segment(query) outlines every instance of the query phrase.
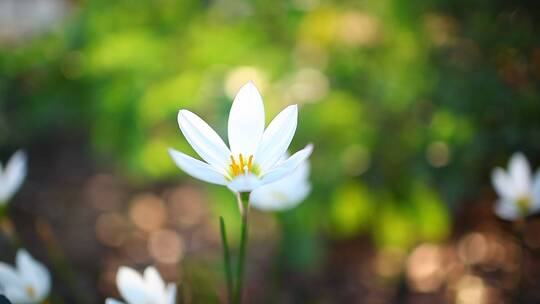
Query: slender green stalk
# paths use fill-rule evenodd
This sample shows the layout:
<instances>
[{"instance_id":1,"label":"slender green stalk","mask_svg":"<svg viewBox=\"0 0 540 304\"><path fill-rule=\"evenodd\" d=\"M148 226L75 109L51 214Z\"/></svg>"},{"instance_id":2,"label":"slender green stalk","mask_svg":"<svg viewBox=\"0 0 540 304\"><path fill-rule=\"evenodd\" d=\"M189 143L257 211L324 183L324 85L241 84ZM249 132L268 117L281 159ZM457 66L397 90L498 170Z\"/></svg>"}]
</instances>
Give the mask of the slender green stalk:
<instances>
[{"instance_id":1,"label":"slender green stalk","mask_svg":"<svg viewBox=\"0 0 540 304\"><path fill-rule=\"evenodd\" d=\"M233 296L233 280L231 266L231 261L229 247L227 239L225 223L223 218L224 217L220 216L220 224L221 236L223 247L223 254L225 273L226 277L227 289L227 294L228 304L232 304Z\"/></svg>"},{"instance_id":2,"label":"slender green stalk","mask_svg":"<svg viewBox=\"0 0 540 304\"><path fill-rule=\"evenodd\" d=\"M240 244L239 255L236 274L236 283L233 304L242 304L243 288L243 281L245 260L247 248L248 232L248 224L249 202L249 193L239 193L237 196L239 203L242 218L241 229L241 235Z\"/></svg>"}]
</instances>

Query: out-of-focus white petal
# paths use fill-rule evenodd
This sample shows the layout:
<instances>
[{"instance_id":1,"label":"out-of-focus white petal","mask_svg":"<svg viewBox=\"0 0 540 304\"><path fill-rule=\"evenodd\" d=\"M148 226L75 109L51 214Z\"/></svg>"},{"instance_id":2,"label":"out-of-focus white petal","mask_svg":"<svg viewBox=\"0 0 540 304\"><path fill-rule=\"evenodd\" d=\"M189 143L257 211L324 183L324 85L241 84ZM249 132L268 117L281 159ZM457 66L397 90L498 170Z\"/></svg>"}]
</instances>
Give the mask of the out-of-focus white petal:
<instances>
[{"instance_id":1,"label":"out-of-focus white petal","mask_svg":"<svg viewBox=\"0 0 540 304\"><path fill-rule=\"evenodd\" d=\"M20 287L24 286L24 282L21 277L18 273L16 269L12 267L12 266L2 262L0 262L0 286L6 287L9 286L20 286Z\"/></svg>"},{"instance_id":2,"label":"out-of-focus white petal","mask_svg":"<svg viewBox=\"0 0 540 304\"><path fill-rule=\"evenodd\" d=\"M537 170L535 174L534 173L532 188L532 204L530 209L530 213L535 213L539 211L540 211L540 170Z\"/></svg>"},{"instance_id":3,"label":"out-of-focus white petal","mask_svg":"<svg viewBox=\"0 0 540 304\"><path fill-rule=\"evenodd\" d=\"M176 298L177 288L176 284L170 283L167 286L167 291L166 289L167 297L167 304L175 304L176 302Z\"/></svg>"},{"instance_id":4,"label":"out-of-focus white petal","mask_svg":"<svg viewBox=\"0 0 540 304\"><path fill-rule=\"evenodd\" d=\"M116 278L117 287L123 299L124 299L130 304L144 304L149 303L152 299L146 294L145 289L145 285L142 276L137 272L135 270L128 267L123 266L119 268Z\"/></svg>"},{"instance_id":5,"label":"out-of-focus white petal","mask_svg":"<svg viewBox=\"0 0 540 304\"><path fill-rule=\"evenodd\" d=\"M520 195L529 195L531 190L531 171L530 166L526 158L523 153L518 152L513 154L509 162L509 166L508 171L511 178L513 182L514 190Z\"/></svg>"},{"instance_id":6,"label":"out-of-focus white petal","mask_svg":"<svg viewBox=\"0 0 540 304\"><path fill-rule=\"evenodd\" d=\"M304 200L308 196L311 191L312 188L310 183L306 182L299 185L297 190L291 195L291 202L288 206L288 208L292 208L295 207Z\"/></svg>"},{"instance_id":7,"label":"out-of-focus white petal","mask_svg":"<svg viewBox=\"0 0 540 304\"><path fill-rule=\"evenodd\" d=\"M309 144L303 149L297 152L287 159L283 161L278 164L268 172L263 172L261 184L268 184L276 181L290 174L304 161L310 156L313 150L313 145Z\"/></svg>"},{"instance_id":8,"label":"out-of-focus white petal","mask_svg":"<svg viewBox=\"0 0 540 304\"><path fill-rule=\"evenodd\" d=\"M255 189L250 196L250 202L252 206L260 210L267 211L285 211L293 208L300 204L309 193L311 189L310 184L302 184L304 185L299 185L297 191L293 193L286 193L274 187L266 188L266 185Z\"/></svg>"},{"instance_id":9,"label":"out-of-focus white petal","mask_svg":"<svg viewBox=\"0 0 540 304\"><path fill-rule=\"evenodd\" d=\"M105 304L124 304L124 303L115 299L111 298L107 298L105 302Z\"/></svg>"},{"instance_id":10,"label":"out-of-focus white petal","mask_svg":"<svg viewBox=\"0 0 540 304\"><path fill-rule=\"evenodd\" d=\"M5 288L5 289L2 293L14 304L23 304L34 303L34 299L30 298L24 287L19 287L9 286Z\"/></svg>"},{"instance_id":11,"label":"out-of-focus white petal","mask_svg":"<svg viewBox=\"0 0 540 304\"><path fill-rule=\"evenodd\" d=\"M518 219L521 216L516 203L514 201L510 201L498 200L495 206L495 214L500 218L504 220L511 221Z\"/></svg>"},{"instance_id":12,"label":"out-of-focus white petal","mask_svg":"<svg viewBox=\"0 0 540 304\"><path fill-rule=\"evenodd\" d=\"M271 167L283 156L290 144L296 130L297 125L298 109L297 105L291 105L286 108L277 115L271 122L263 134L261 142L255 155L255 161L259 166L262 171L264 171Z\"/></svg>"},{"instance_id":13,"label":"out-of-focus white petal","mask_svg":"<svg viewBox=\"0 0 540 304\"><path fill-rule=\"evenodd\" d=\"M144 274L144 282L146 287L146 291L150 294L154 295L156 299L157 298L164 298L165 284L161 276L155 267L151 266L145 269Z\"/></svg>"},{"instance_id":14,"label":"out-of-focus white petal","mask_svg":"<svg viewBox=\"0 0 540 304\"><path fill-rule=\"evenodd\" d=\"M230 151L221 138L212 128L197 115L187 110L180 110L178 114L178 123L181 130L187 140L196 152L209 164L224 173L227 172L229 161Z\"/></svg>"},{"instance_id":15,"label":"out-of-focus white petal","mask_svg":"<svg viewBox=\"0 0 540 304\"><path fill-rule=\"evenodd\" d=\"M500 197L506 199L516 199L517 195L514 190L513 184L509 177L504 170L500 168L497 168L492 171L491 178L493 186Z\"/></svg>"},{"instance_id":16,"label":"out-of-focus white petal","mask_svg":"<svg viewBox=\"0 0 540 304\"><path fill-rule=\"evenodd\" d=\"M311 189L308 179L309 173L309 164L306 160L299 165L292 173L277 181L254 189L250 196L250 201L255 208L268 211L284 211L295 207L304 200L309 193Z\"/></svg>"},{"instance_id":17,"label":"out-of-focus white petal","mask_svg":"<svg viewBox=\"0 0 540 304\"><path fill-rule=\"evenodd\" d=\"M45 266L36 260L26 251L26 250L22 249L17 252L16 260L16 264L20 274L24 280L27 285L32 286L35 290L35 294L36 298L41 300L45 299L48 295L50 290L51 280L49 272Z\"/></svg>"},{"instance_id":18,"label":"out-of-focus white petal","mask_svg":"<svg viewBox=\"0 0 540 304\"><path fill-rule=\"evenodd\" d=\"M163 304L174 303L174 301L170 302L171 298L175 298L175 292L177 292L170 287L175 285L170 283L166 286L161 276L155 267L147 267L144 271L142 275L133 269L122 266L118 271L116 279L118 288L126 303L131 304L146 304L150 303ZM120 302L110 298L111 304Z\"/></svg>"},{"instance_id":19,"label":"out-of-focus white petal","mask_svg":"<svg viewBox=\"0 0 540 304\"><path fill-rule=\"evenodd\" d=\"M50 292L51 288L51 278L50 274L48 270L45 266L41 264L37 264L35 268L36 273L36 277L38 278L41 283L37 286L37 294L40 299L44 299L47 298Z\"/></svg>"},{"instance_id":20,"label":"out-of-focus white petal","mask_svg":"<svg viewBox=\"0 0 540 304\"><path fill-rule=\"evenodd\" d=\"M5 203L9 201L20 187L26 176L27 169L26 166L26 155L24 151L19 150L11 157L6 166L0 177L0 203Z\"/></svg>"},{"instance_id":21,"label":"out-of-focus white petal","mask_svg":"<svg viewBox=\"0 0 540 304\"><path fill-rule=\"evenodd\" d=\"M251 80L241 88L237 94L234 100L230 111L228 123L228 132L229 144L232 154L236 157L241 153L245 156L254 155L261 140L264 129L265 119L264 107L261 95Z\"/></svg>"},{"instance_id":22,"label":"out-of-focus white petal","mask_svg":"<svg viewBox=\"0 0 540 304\"><path fill-rule=\"evenodd\" d=\"M258 177L253 174L243 174L245 175L240 175L236 177L231 181L227 184L227 186L231 191L236 192L250 192L254 189L260 186L261 182L261 181Z\"/></svg>"},{"instance_id":23,"label":"out-of-focus white petal","mask_svg":"<svg viewBox=\"0 0 540 304\"><path fill-rule=\"evenodd\" d=\"M169 149L169 153L175 162L178 167L188 174L198 179L211 183L215 184L224 185L228 183L224 175L217 171L209 165L201 161L195 159L185 154L180 152L173 149Z\"/></svg>"},{"instance_id":24,"label":"out-of-focus white petal","mask_svg":"<svg viewBox=\"0 0 540 304\"><path fill-rule=\"evenodd\" d=\"M292 191L295 187L292 185L298 185L305 182L308 182L310 171L310 165L308 160L306 159L298 165L298 166L290 175L283 179L275 182L277 184L284 187L287 186L289 191Z\"/></svg>"}]
</instances>

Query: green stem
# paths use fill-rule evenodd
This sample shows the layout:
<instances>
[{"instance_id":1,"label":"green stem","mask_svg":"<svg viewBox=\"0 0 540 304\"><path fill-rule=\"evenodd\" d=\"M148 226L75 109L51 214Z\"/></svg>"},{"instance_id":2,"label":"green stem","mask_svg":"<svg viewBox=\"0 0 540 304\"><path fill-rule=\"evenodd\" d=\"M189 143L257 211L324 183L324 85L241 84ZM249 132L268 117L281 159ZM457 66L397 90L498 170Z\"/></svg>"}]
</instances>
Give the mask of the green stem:
<instances>
[{"instance_id":1,"label":"green stem","mask_svg":"<svg viewBox=\"0 0 540 304\"><path fill-rule=\"evenodd\" d=\"M225 273L226 277L227 289L227 294L228 304L232 304L233 288L233 280L231 266L231 261L229 247L227 239L225 223L223 218L224 217L220 216L220 226L221 236L223 247L223 254Z\"/></svg>"},{"instance_id":2,"label":"green stem","mask_svg":"<svg viewBox=\"0 0 540 304\"><path fill-rule=\"evenodd\" d=\"M242 304L243 288L243 281L245 260L247 248L248 232L248 224L249 202L249 193L240 193L236 196L239 201L239 206L242 206L241 213L242 218L241 229L240 249L237 267L236 279L236 285L233 303L238 304Z\"/></svg>"}]
</instances>

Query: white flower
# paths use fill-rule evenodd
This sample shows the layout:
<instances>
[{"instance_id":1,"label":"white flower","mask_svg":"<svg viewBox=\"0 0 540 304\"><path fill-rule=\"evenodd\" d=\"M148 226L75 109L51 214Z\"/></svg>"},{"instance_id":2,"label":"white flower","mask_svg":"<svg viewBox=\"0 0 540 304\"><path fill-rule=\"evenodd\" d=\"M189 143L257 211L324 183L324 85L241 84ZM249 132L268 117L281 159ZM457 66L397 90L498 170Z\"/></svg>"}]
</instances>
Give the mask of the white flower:
<instances>
[{"instance_id":1,"label":"white flower","mask_svg":"<svg viewBox=\"0 0 540 304\"><path fill-rule=\"evenodd\" d=\"M176 303L176 285L172 283L166 285L155 267L147 267L142 275L133 269L123 266L118 271L116 278L117 287L123 299L129 304L172 304ZM110 298L107 298L105 304L122 304L123 302Z\"/></svg>"},{"instance_id":2,"label":"white flower","mask_svg":"<svg viewBox=\"0 0 540 304\"><path fill-rule=\"evenodd\" d=\"M0 163L0 205L6 204L13 196L19 188L24 180L27 171L26 164L26 156L24 152L19 150L14 154L6 164L4 169Z\"/></svg>"},{"instance_id":3,"label":"white flower","mask_svg":"<svg viewBox=\"0 0 540 304\"><path fill-rule=\"evenodd\" d=\"M205 162L200 161L180 152L169 149L170 154L178 166L191 176L207 182L226 186L234 192L249 192L258 187L278 180L291 173L304 160L312 153L312 145L307 146L284 161L280 161L292 140L297 124L298 109L296 105L289 106L277 115L265 129L265 114L262 98L254 84L250 81L240 89L234 100L230 111L228 123L228 136L230 149L225 144L218 134L205 122L195 114L187 110L180 110L178 116L178 123L183 134L193 148Z\"/></svg>"},{"instance_id":4,"label":"white flower","mask_svg":"<svg viewBox=\"0 0 540 304\"><path fill-rule=\"evenodd\" d=\"M295 207L305 199L311 190L311 186L308 179L310 170L309 162L305 159L291 174L275 182L256 188L250 195L250 201L253 206L261 210L274 211L281 211L290 209Z\"/></svg>"},{"instance_id":5,"label":"white flower","mask_svg":"<svg viewBox=\"0 0 540 304\"><path fill-rule=\"evenodd\" d=\"M0 262L0 285L2 293L14 304L19 304L40 303L46 299L50 291L51 283L50 273L44 265L37 261L25 250L22 249L17 252L15 268L5 263Z\"/></svg>"},{"instance_id":6,"label":"white flower","mask_svg":"<svg viewBox=\"0 0 540 304\"><path fill-rule=\"evenodd\" d=\"M501 218L507 220L513 220L537 212L540 208L540 172L533 177L531 175L531 168L525 156L521 153L514 153L511 158L508 165L508 172L501 168L494 169L492 173L492 183L499 197L495 207L495 213Z\"/></svg>"}]
</instances>

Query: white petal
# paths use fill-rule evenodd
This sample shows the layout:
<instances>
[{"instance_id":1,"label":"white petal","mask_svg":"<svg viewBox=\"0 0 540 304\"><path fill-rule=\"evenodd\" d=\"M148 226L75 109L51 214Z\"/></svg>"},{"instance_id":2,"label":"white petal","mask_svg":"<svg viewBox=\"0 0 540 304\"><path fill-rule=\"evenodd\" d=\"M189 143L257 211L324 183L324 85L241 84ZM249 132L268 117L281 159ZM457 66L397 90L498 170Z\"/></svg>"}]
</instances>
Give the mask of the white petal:
<instances>
[{"instance_id":1,"label":"white petal","mask_svg":"<svg viewBox=\"0 0 540 304\"><path fill-rule=\"evenodd\" d=\"M178 114L178 123L182 132L187 140L196 152L208 163L224 172L227 172L231 152L217 133L205 122L198 115L186 110L180 110Z\"/></svg>"},{"instance_id":2,"label":"white petal","mask_svg":"<svg viewBox=\"0 0 540 304\"><path fill-rule=\"evenodd\" d=\"M292 173L281 179L275 182L257 188L250 194L250 201L254 207L261 210L276 211L284 211L295 207L304 200L309 193L311 189L308 179L309 173L309 163L305 160Z\"/></svg>"},{"instance_id":3,"label":"white petal","mask_svg":"<svg viewBox=\"0 0 540 304\"><path fill-rule=\"evenodd\" d=\"M287 208L291 208L295 207L301 203L303 201L304 201L311 191L312 188L310 183L306 182L299 185L296 191L292 194L290 202L287 207Z\"/></svg>"},{"instance_id":4,"label":"white petal","mask_svg":"<svg viewBox=\"0 0 540 304\"><path fill-rule=\"evenodd\" d=\"M151 266L146 268L144 272L144 280L148 293L154 295L155 298L164 298L165 292L165 284L162 278L156 268Z\"/></svg>"},{"instance_id":5,"label":"white petal","mask_svg":"<svg viewBox=\"0 0 540 304\"><path fill-rule=\"evenodd\" d=\"M261 199L253 198L255 200L251 201L254 207L260 210L267 211L286 211L294 208L298 206L307 196L311 192L311 185L306 183L298 186L298 187L294 193L286 193L289 195L284 197L284 193L277 191L272 193L268 193L270 196L265 197ZM258 190L256 188L254 192Z\"/></svg>"},{"instance_id":6,"label":"white petal","mask_svg":"<svg viewBox=\"0 0 540 304\"><path fill-rule=\"evenodd\" d=\"M274 168L267 172L263 173L262 180L262 184L266 184L274 182L290 174L304 161L310 156L313 150L313 145L309 144L303 149L297 152L290 157L284 161L277 164Z\"/></svg>"},{"instance_id":7,"label":"white petal","mask_svg":"<svg viewBox=\"0 0 540 304\"><path fill-rule=\"evenodd\" d=\"M230 111L228 123L228 132L229 144L232 154L236 157L241 153L246 157L254 155L261 140L264 129L265 117L263 102L260 93L252 82L249 82L241 88L237 94L234 100Z\"/></svg>"},{"instance_id":8,"label":"white petal","mask_svg":"<svg viewBox=\"0 0 540 304\"><path fill-rule=\"evenodd\" d=\"M521 216L516 204L512 201L507 201L499 200L496 204L494 210L495 208L495 214L500 218L504 220L511 221L518 219Z\"/></svg>"},{"instance_id":9,"label":"white petal","mask_svg":"<svg viewBox=\"0 0 540 304\"><path fill-rule=\"evenodd\" d=\"M287 191L291 192L295 189L297 185L308 182L309 175L310 169L309 161L306 159L300 163L296 169L287 177L282 179L275 182L274 183L279 185L280 187L287 188Z\"/></svg>"},{"instance_id":10,"label":"white petal","mask_svg":"<svg viewBox=\"0 0 540 304\"><path fill-rule=\"evenodd\" d=\"M263 185L253 191L250 195L250 202L252 206L260 210L267 211L276 211L285 209L290 200L286 193L268 185Z\"/></svg>"},{"instance_id":11,"label":"white petal","mask_svg":"<svg viewBox=\"0 0 540 304\"><path fill-rule=\"evenodd\" d=\"M224 175L217 171L209 165L205 163L195 159L185 154L180 152L173 149L169 149L169 153L175 162L178 167L188 174L200 180L215 184L224 185L228 183Z\"/></svg>"},{"instance_id":12,"label":"white petal","mask_svg":"<svg viewBox=\"0 0 540 304\"><path fill-rule=\"evenodd\" d=\"M19 274L12 266L2 262L0 262L0 286L6 287L9 286L13 286L22 287L24 286L24 282L23 278Z\"/></svg>"},{"instance_id":13,"label":"white petal","mask_svg":"<svg viewBox=\"0 0 540 304\"><path fill-rule=\"evenodd\" d=\"M308 161L303 161L298 167L295 171L288 176L282 179L275 182L281 184L282 189L285 189L288 193L289 201L286 207L290 208L297 205L304 200L311 191L311 185L309 182L309 172L310 170Z\"/></svg>"},{"instance_id":14,"label":"white petal","mask_svg":"<svg viewBox=\"0 0 540 304\"><path fill-rule=\"evenodd\" d=\"M45 266L36 260L25 250L22 249L17 252L16 261L17 267L21 275L24 279L26 283L34 288L36 293L36 297L41 300L46 298L49 293L51 284L51 280L49 272Z\"/></svg>"},{"instance_id":15,"label":"white petal","mask_svg":"<svg viewBox=\"0 0 540 304\"><path fill-rule=\"evenodd\" d=\"M533 178L532 193L532 204L530 210L531 213L535 213L539 211L540 211L540 170L537 170Z\"/></svg>"},{"instance_id":16,"label":"white petal","mask_svg":"<svg viewBox=\"0 0 540 304\"><path fill-rule=\"evenodd\" d=\"M509 174L514 184L515 191L521 195L528 195L531 190L531 171L530 166L525 156L521 153L518 152L513 154L510 160L509 165Z\"/></svg>"},{"instance_id":17,"label":"white petal","mask_svg":"<svg viewBox=\"0 0 540 304\"><path fill-rule=\"evenodd\" d=\"M132 304L145 304L151 301L153 299L146 292L145 285L142 277L139 273L132 269L128 267L122 266L118 271L116 279L117 287L120 293L127 303Z\"/></svg>"},{"instance_id":18,"label":"white petal","mask_svg":"<svg viewBox=\"0 0 540 304\"><path fill-rule=\"evenodd\" d=\"M260 169L264 171L273 166L285 153L291 142L297 127L298 107L295 105L291 105L279 113L271 122L264 132L261 142L255 155L255 163L259 165Z\"/></svg>"},{"instance_id":19,"label":"white petal","mask_svg":"<svg viewBox=\"0 0 540 304\"><path fill-rule=\"evenodd\" d=\"M167 291L166 289L167 297L167 304L175 304L176 302L176 298L177 288L176 284L170 283L167 286Z\"/></svg>"},{"instance_id":20,"label":"white petal","mask_svg":"<svg viewBox=\"0 0 540 304\"><path fill-rule=\"evenodd\" d=\"M517 199L518 195L514 190L513 184L506 172L502 168L497 168L493 170L491 176L492 184L495 189L497 193L501 198L510 200Z\"/></svg>"},{"instance_id":21,"label":"white petal","mask_svg":"<svg viewBox=\"0 0 540 304\"><path fill-rule=\"evenodd\" d=\"M240 175L236 177L231 181L227 184L227 186L231 191L236 192L250 192L261 185L261 181L256 175L252 174L248 174L246 175Z\"/></svg>"},{"instance_id":22,"label":"white petal","mask_svg":"<svg viewBox=\"0 0 540 304\"><path fill-rule=\"evenodd\" d=\"M26 164L26 155L23 151L19 150L11 157L6 166L0 178L0 203L5 203L9 201L19 188L24 180L27 171Z\"/></svg>"},{"instance_id":23,"label":"white petal","mask_svg":"<svg viewBox=\"0 0 540 304\"><path fill-rule=\"evenodd\" d=\"M105 302L105 304L124 304L124 303L115 299L111 298L107 298Z\"/></svg>"},{"instance_id":24,"label":"white petal","mask_svg":"<svg viewBox=\"0 0 540 304\"><path fill-rule=\"evenodd\" d=\"M20 288L16 287L7 287L3 293L13 304L22 304L35 303L34 299L30 298L24 287Z\"/></svg>"}]
</instances>

